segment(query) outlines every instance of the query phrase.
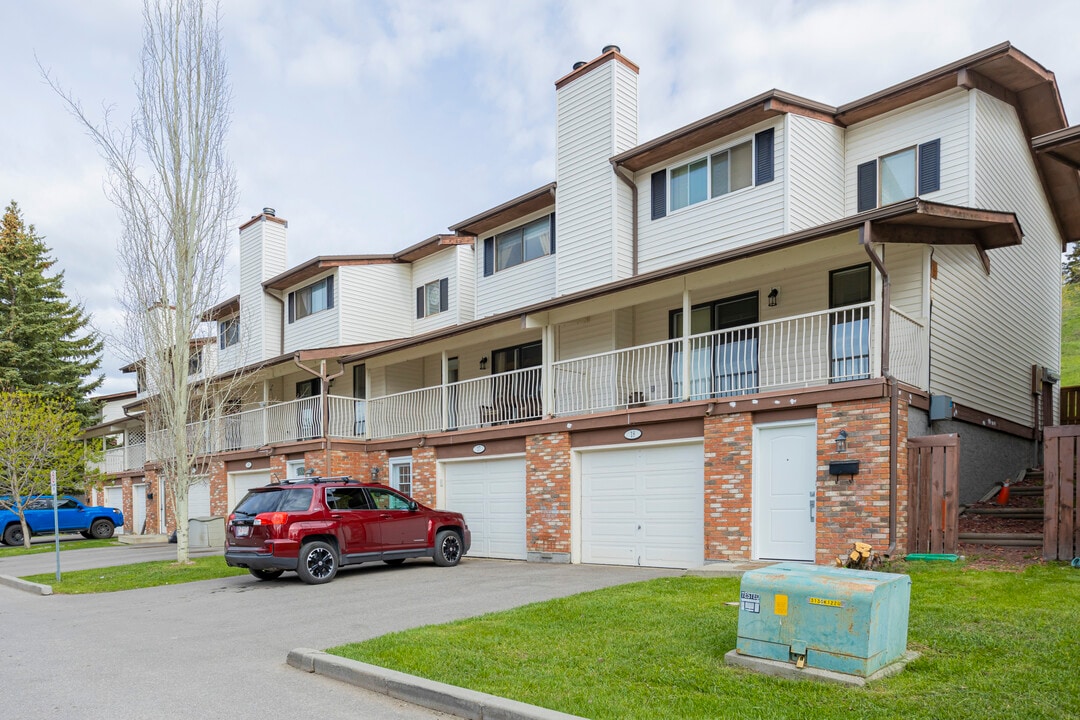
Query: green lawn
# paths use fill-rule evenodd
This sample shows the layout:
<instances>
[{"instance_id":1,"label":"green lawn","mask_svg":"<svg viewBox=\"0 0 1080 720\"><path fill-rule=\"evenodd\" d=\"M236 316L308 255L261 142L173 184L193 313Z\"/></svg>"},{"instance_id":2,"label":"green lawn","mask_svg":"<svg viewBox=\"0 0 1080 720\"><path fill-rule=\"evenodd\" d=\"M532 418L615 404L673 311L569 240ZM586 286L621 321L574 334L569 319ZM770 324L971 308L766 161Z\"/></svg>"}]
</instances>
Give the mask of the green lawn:
<instances>
[{"instance_id":1,"label":"green lawn","mask_svg":"<svg viewBox=\"0 0 1080 720\"><path fill-rule=\"evenodd\" d=\"M1061 368L1061 386L1066 387L1080 385L1080 285L1064 285L1062 292L1062 327Z\"/></svg>"},{"instance_id":2,"label":"green lawn","mask_svg":"<svg viewBox=\"0 0 1080 720\"><path fill-rule=\"evenodd\" d=\"M0 558L50 552L56 551L54 542L44 543L33 543L29 551L22 546L0 546ZM60 546L61 551L114 546L119 543L115 538L99 540L94 539L61 541Z\"/></svg>"},{"instance_id":3,"label":"green lawn","mask_svg":"<svg viewBox=\"0 0 1080 720\"><path fill-rule=\"evenodd\" d=\"M172 561L160 561L140 563L62 573L62 582L56 583L54 572L27 576L22 579L32 582L50 585L56 594L78 594L111 592L164 585L177 584L247 574L245 569L228 567L222 556L195 557L189 565L179 565Z\"/></svg>"},{"instance_id":4,"label":"green lawn","mask_svg":"<svg viewBox=\"0 0 1080 720\"><path fill-rule=\"evenodd\" d=\"M454 623L413 630L328 650L335 654L591 718L1006 718L1022 719L1080 717L1080 572L1065 565L1036 566L1019 573L969 570L962 565L903 567L913 578L909 647L923 654L902 673L863 689L770 678L724 665L722 656L736 645L737 617L738 579L667 578L593 592Z\"/></svg>"}]
</instances>

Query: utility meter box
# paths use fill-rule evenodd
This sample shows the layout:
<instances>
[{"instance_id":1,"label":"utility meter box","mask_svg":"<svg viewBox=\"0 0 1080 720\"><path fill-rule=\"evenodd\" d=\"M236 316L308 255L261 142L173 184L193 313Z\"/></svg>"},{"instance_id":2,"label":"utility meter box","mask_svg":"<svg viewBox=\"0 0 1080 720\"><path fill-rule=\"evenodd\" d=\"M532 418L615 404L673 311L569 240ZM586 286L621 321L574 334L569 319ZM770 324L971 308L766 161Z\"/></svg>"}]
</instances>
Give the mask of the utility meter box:
<instances>
[{"instance_id":1,"label":"utility meter box","mask_svg":"<svg viewBox=\"0 0 1080 720\"><path fill-rule=\"evenodd\" d=\"M903 658L906 651L911 579L905 575L789 563L783 563L746 572L741 580L737 648L738 655L791 663L800 668L809 667L865 678Z\"/></svg>"}]
</instances>

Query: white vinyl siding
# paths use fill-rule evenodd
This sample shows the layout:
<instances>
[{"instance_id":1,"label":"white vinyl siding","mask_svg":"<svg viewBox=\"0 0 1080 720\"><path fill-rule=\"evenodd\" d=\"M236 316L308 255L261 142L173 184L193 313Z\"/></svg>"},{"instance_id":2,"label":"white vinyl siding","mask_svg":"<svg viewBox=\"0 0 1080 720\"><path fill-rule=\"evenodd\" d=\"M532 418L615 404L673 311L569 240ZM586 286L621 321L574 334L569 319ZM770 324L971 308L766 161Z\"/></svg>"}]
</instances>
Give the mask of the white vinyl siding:
<instances>
[{"instance_id":1,"label":"white vinyl siding","mask_svg":"<svg viewBox=\"0 0 1080 720\"><path fill-rule=\"evenodd\" d=\"M383 263L367 265L343 266L338 269L338 294L340 302L336 307L340 315L340 344L356 344L407 337L410 333L415 319L415 290L412 284L411 265L404 263Z\"/></svg>"},{"instance_id":2,"label":"white vinyl siding","mask_svg":"<svg viewBox=\"0 0 1080 720\"><path fill-rule=\"evenodd\" d=\"M928 246L916 244L890 244L876 246L878 254L882 256L890 276L891 286L891 302L893 307L914 319L924 321L927 309L926 302L928 300L927 273Z\"/></svg>"},{"instance_id":3,"label":"white vinyl siding","mask_svg":"<svg viewBox=\"0 0 1080 720\"><path fill-rule=\"evenodd\" d=\"M264 291L262 283L286 270L286 227L272 220L261 220L244 229L240 234L239 260L240 270L241 341L240 345L242 356L234 365L223 365L222 369L253 363L279 355L282 351L282 335L281 326L284 309L282 301Z\"/></svg>"},{"instance_id":4,"label":"white vinyl siding","mask_svg":"<svg viewBox=\"0 0 1080 720\"><path fill-rule=\"evenodd\" d=\"M886 155L936 139L940 139L940 190L926 195L925 199L948 204L967 205L969 194L969 114L966 90L957 89L848 128L846 138L846 190L845 211L847 215L857 214L857 186L856 177L858 165L873 160L878 160ZM877 185L879 195L881 183L879 179Z\"/></svg>"},{"instance_id":5,"label":"white vinyl siding","mask_svg":"<svg viewBox=\"0 0 1080 720\"><path fill-rule=\"evenodd\" d=\"M562 360L591 355L616 349L613 336L612 313L604 313L564 323L557 326L557 359Z\"/></svg>"},{"instance_id":6,"label":"white vinyl siding","mask_svg":"<svg viewBox=\"0 0 1080 720\"><path fill-rule=\"evenodd\" d=\"M448 278L448 309L444 312L440 312L416 319L414 307L413 334L417 335L459 323L457 308L460 298L461 279L457 276L458 260L458 246L452 246L412 263L412 283L415 299L415 288L438 282L444 278Z\"/></svg>"},{"instance_id":7,"label":"white vinyl siding","mask_svg":"<svg viewBox=\"0 0 1080 720\"><path fill-rule=\"evenodd\" d=\"M1035 363L1058 369L1060 361L1060 240L1021 126L1013 107L975 90L970 97L975 118L975 182L973 202L978 208L1016 212L1025 236L1021 246L988 251L992 273L987 276L972 246L938 248L933 255L938 264L938 279L932 282L933 304L931 367L931 391L951 396L954 401L1031 427L1030 366Z\"/></svg>"},{"instance_id":8,"label":"white vinyl siding","mask_svg":"<svg viewBox=\"0 0 1080 720\"><path fill-rule=\"evenodd\" d=\"M476 256L476 298L477 317L481 318L522 307L555 297L556 258L562 251L562 237L556 237L556 254L538 258L507 269L496 272L489 276L484 276L483 239L551 214L550 208L494 229L478 240Z\"/></svg>"},{"instance_id":9,"label":"white vinyl siding","mask_svg":"<svg viewBox=\"0 0 1080 720\"><path fill-rule=\"evenodd\" d=\"M785 117L788 131L789 187L788 218L786 232L793 232L818 226L841 218L844 212L844 163L845 149L844 130L840 127L801 116L789 114Z\"/></svg>"},{"instance_id":10,"label":"white vinyl siding","mask_svg":"<svg viewBox=\"0 0 1080 720\"><path fill-rule=\"evenodd\" d=\"M333 307L314 313L289 323L286 316L284 352L291 352L296 350L336 345L340 344L339 317L341 304L340 289L340 282L333 282L335 295ZM334 274L331 272L316 278L307 280L286 290L284 297L288 298L288 293L298 291Z\"/></svg>"},{"instance_id":11,"label":"white vinyl siding","mask_svg":"<svg viewBox=\"0 0 1080 720\"><path fill-rule=\"evenodd\" d=\"M563 295L615 280L617 265L628 271L630 234L616 231L620 228L625 231L629 227L620 214L628 207L621 200L617 180L608 161L610 157L635 145L637 141L637 75L617 61L610 61L557 90L557 175L558 189L556 205L558 224L556 263L557 267L557 294Z\"/></svg>"},{"instance_id":12,"label":"white vinyl siding","mask_svg":"<svg viewBox=\"0 0 1080 720\"><path fill-rule=\"evenodd\" d=\"M471 245L458 245L454 253L454 260L455 264L454 275L457 279L457 305L451 304L451 313L454 317L455 322L460 324L472 321L476 316L476 256L481 254Z\"/></svg>"},{"instance_id":13,"label":"white vinyl siding","mask_svg":"<svg viewBox=\"0 0 1080 720\"><path fill-rule=\"evenodd\" d=\"M783 234L786 173L785 127L783 122L772 121L755 126L709 146L696 149L659 166L648 168L637 173L639 226L639 272L647 272L739 247ZM676 166L752 138L754 134L770 127L774 128L774 180L769 182L707 200L673 212L657 220L651 220L652 193L651 188L651 172Z\"/></svg>"}]
</instances>

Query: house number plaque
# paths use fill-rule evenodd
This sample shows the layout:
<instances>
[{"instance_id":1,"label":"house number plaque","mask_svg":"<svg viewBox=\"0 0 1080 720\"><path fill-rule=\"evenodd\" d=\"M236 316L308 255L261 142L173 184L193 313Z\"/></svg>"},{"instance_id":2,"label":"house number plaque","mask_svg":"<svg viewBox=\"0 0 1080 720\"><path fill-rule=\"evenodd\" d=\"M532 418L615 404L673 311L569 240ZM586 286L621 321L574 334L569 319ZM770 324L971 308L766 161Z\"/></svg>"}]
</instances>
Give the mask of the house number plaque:
<instances>
[{"instance_id":1,"label":"house number plaque","mask_svg":"<svg viewBox=\"0 0 1080 720\"><path fill-rule=\"evenodd\" d=\"M623 436L628 440L634 440L639 439L642 435L642 431L636 428L632 428L625 431Z\"/></svg>"},{"instance_id":2,"label":"house number plaque","mask_svg":"<svg viewBox=\"0 0 1080 720\"><path fill-rule=\"evenodd\" d=\"M476 444L471 450L476 454L481 454L485 452L486 446L482 444Z\"/></svg>"}]
</instances>

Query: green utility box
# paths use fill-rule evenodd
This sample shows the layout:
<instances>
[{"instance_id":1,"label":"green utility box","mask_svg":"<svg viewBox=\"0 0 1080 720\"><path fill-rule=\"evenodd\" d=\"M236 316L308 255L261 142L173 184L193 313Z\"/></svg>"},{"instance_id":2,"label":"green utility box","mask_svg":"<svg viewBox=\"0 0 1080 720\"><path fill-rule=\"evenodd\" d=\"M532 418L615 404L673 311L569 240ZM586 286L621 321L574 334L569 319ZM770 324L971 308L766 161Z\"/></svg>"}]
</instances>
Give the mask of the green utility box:
<instances>
[{"instance_id":1,"label":"green utility box","mask_svg":"<svg viewBox=\"0 0 1080 720\"><path fill-rule=\"evenodd\" d=\"M903 658L906 651L911 579L904 575L789 563L783 563L746 572L741 580L737 648L737 655L791 663L798 667L816 668L865 678Z\"/></svg>"}]
</instances>

